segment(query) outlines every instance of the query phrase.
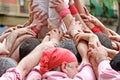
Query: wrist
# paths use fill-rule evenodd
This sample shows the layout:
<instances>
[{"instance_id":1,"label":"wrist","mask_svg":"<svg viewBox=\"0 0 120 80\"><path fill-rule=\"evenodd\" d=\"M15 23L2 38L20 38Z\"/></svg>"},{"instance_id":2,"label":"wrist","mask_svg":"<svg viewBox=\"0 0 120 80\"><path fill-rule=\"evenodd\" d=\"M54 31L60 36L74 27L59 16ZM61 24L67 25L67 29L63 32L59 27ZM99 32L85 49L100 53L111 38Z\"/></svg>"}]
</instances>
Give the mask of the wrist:
<instances>
[{"instance_id":1,"label":"wrist","mask_svg":"<svg viewBox=\"0 0 120 80\"><path fill-rule=\"evenodd\" d=\"M71 14L70 10L68 8L65 8L61 9L61 10L59 14L61 17L62 18L64 18L66 15Z\"/></svg>"},{"instance_id":2,"label":"wrist","mask_svg":"<svg viewBox=\"0 0 120 80\"><path fill-rule=\"evenodd\" d=\"M51 40L54 44L54 46L57 46L59 42L60 41L54 38L51 39Z\"/></svg>"},{"instance_id":3,"label":"wrist","mask_svg":"<svg viewBox=\"0 0 120 80\"><path fill-rule=\"evenodd\" d=\"M95 25L92 29L92 30L94 33L98 32L102 32L100 28L96 26Z\"/></svg>"},{"instance_id":4,"label":"wrist","mask_svg":"<svg viewBox=\"0 0 120 80\"><path fill-rule=\"evenodd\" d=\"M70 33L72 36L73 37L79 33L78 30L71 30Z\"/></svg>"},{"instance_id":5,"label":"wrist","mask_svg":"<svg viewBox=\"0 0 120 80\"><path fill-rule=\"evenodd\" d=\"M78 10L77 9L74 5L70 5L69 8L71 12L72 15L78 14Z\"/></svg>"},{"instance_id":6,"label":"wrist","mask_svg":"<svg viewBox=\"0 0 120 80\"><path fill-rule=\"evenodd\" d=\"M31 27L31 30L37 34L39 33L39 30L35 27Z\"/></svg>"}]
</instances>

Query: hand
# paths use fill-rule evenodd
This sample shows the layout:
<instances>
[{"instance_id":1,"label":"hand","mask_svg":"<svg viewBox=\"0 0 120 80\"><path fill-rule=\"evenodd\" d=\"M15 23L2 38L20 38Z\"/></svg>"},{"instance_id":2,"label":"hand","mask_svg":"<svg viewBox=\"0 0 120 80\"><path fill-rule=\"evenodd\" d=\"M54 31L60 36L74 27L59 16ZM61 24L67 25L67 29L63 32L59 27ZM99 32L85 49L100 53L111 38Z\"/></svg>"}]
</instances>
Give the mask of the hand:
<instances>
[{"instance_id":1,"label":"hand","mask_svg":"<svg viewBox=\"0 0 120 80\"><path fill-rule=\"evenodd\" d=\"M12 34L17 34L17 36L20 36L24 34L29 34L35 36L37 35L29 28L33 27L33 25L32 25L27 28L23 28L15 30L14 30Z\"/></svg>"},{"instance_id":2,"label":"hand","mask_svg":"<svg viewBox=\"0 0 120 80\"><path fill-rule=\"evenodd\" d=\"M55 8L57 12L60 12L63 8L67 8L67 6L64 1L65 0L50 0L50 1L53 5L49 8Z\"/></svg>"},{"instance_id":3,"label":"hand","mask_svg":"<svg viewBox=\"0 0 120 80\"><path fill-rule=\"evenodd\" d=\"M89 56L91 56L95 58L98 64L102 61L105 60L109 59L108 58L107 55L108 57L108 53L107 52L100 43L95 44L97 45L96 47L93 43L92 47L89 48Z\"/></svg>"},{"instance_id":4,"label":"hand","mask_svg":"<svg viewBox=\"0 0 120 80\"><path fill-rule=\"evenodd\" d=\"M119 51L112 49L107 48L103 46L104 48L108 53L108 55L111 59L114 58L115 55L119 53Z\"/></svg>"},{"instance_id":5,"label":"hand","mask_svg":"<svg viewBox=\"0 0 120 80\"><path fill-rule=\"evenodd\" d=\"M39 45L42 45L43 50L56 47L56 42L55 42L51 40L49 35L46 35L42 41L43 42Z\"/></svg>"},{"instance_id":6,"label":"hand","mask_svg":"<svg viewBox=\"0 0 120 80\"><path fill-rule=\"evenodd\" d=\"M89 22L99 27L103 27L104 28L105 27L104 24L103 24L95 17L91 15L80 14L80 15L85 22Z\"/></svg>"},{"instance_id":7,"label":"hand","mask_svg":"<svg viewBox=\"0 0 120 80\"><path fill-rule=\"evenodd\" d=\"M72 35L73 35L73 37L75 36L71 33L73 33L73 30L75 30L79 32L83 32L82 29L83 31L82 23L81 25L79 21L75 21L75 18L73 18L69 27L68 32L69 33Z\"/></svg>"},{"instance_id":8,"label":"hand","mask_svg":"<svg viewBox=\"0 0 120 80\"><path fill-rule=\"evenodd\" d=\"M32 24L36 24L36 28L39 30L41 30L42 27L47 26L47 16L45 12L43 15L41 10L39 10L36 14L35 12L35 16L34 16Z\"/></svg>"},{"instance_id":9,"label":"hand","mask_svg":"<svg viewBox=\"0 0 120 80\"><path fill-rule=\"evenodd\" d=\"M111 35L110 34L109 38L116 41L120 41L120 35L113 31L114 30L108 29L108 31L109 31Z\"/></svg>"},{"instance_id":10,"label":"hand","mask_svg":"<svg viewBox=\"0 0 120 80\"><path fill-rule=\"evenodd\" d=\"M73 38L68 34L70 33L64 33L62 37L62 41L68 40Z\"/></svg>"},{"instance_id":11,"label":"hand","mask_svg":"<svg viewBox=\"0 0 120 80\"><path fill-rule=\"evenodd\" d=\"M54 29L50 31L51 32L48 32L47 36L48 34L50 36L50 40L55 40L55 42L59 42L63 34L62 31L61 31L57 29Z\"/></svg>"},{"instance_id":12,"label":"hand","mask_svg":"<svg viewBox=\"0 0 120 80\"><path fill-rule=\"evenodd\" d=\"M20 44L20 43L26 39L33 37L35 36L29 34L25 34L23 35L22 35L17 38L12 46L11 51L9 52L13 53L17 48Z\"/></svg>"},{"instance_id":13,"label":"hand","mask_svg":"<svg viewBox=\"0 0 120 80\"><path fill-rule=\"evenodd\" d=\"M34 9L40 5L38 4L33 5L33 0L31 0L30 3L30 9L29 20L27 24L28 25L24 25L26 26L30 25L33 21L33 20L35 13L37 13L39 11Z\"/></svg>"},{"instance_id":14,"label":"hand","mask_svg":"<svg viewBox=\"0 0 120 80\"><path fill-rule=\"evenodd\" d=\"M98 75L98 65L99 65L96 60L95 56L91 56L91 52L88 51L88 55L89 61L91 64L96 77L97 79Z\"/></svg>"},{"instance_id":15,"label":"hand","mask_svg":"<svg viewBox=\"0 0 120 80\"><path fill-rule=\"evenodd\" d=\"M113 36L118 36L120 34L118 34L114 31L108 28L108 30L111 34Z\"/></svg>"},{"instance_id":16,"label":"hand","mask_svg":"<svg viewBox=\"0 0 120 80\"><path fill-rule=\"evenodd\" d=\"M110 39L114 40L119 42L120 40L120 36L119 35L117 36L109 36Z\"/></svg>"},{"instance_id":17,"label":"hand","mask_svg":"<svg viewBox=\"0 0 120 80\"><path fill-rule=\"evenodd\" d=\"M55 28L61 28L62 23L61 19L57 26L53 24L52 23L49 18L47 19L48 25L48 29L51 30Z\"/></svg>"},{"instance_id":18,"label":"hand","mask_svg":"<svg viewBox=\"0 0 120 80\"><path fill-rule=\"evenodd\" d=\"M74 38L76 45L81 41L79 40L84 40L88 41L89 46L91 46L91 44L92 44L96 45L97 41L98 43L99 41L98 37L94 34L90 33L78 33L77 36L76 34Z\"/></svg>"}]
</instances>

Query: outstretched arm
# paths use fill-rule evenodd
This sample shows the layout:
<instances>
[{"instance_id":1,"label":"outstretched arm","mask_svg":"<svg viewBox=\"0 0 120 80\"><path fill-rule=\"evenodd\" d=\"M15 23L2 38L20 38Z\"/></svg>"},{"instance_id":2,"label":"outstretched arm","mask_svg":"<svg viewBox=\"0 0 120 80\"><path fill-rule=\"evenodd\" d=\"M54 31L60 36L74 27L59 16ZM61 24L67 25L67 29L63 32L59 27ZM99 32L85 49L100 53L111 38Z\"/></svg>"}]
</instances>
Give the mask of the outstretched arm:
<instances>
[{"instance_id":1,"label":"outstretched arm","mask_svg":"<svg viewBox=\"0 0 120 80\"><path fill-rule=\"evenodd\" d=\"M27 28L22 28L15 30L10 33L6 38L6 40L5 44L7 49L11 52L13 46L18 37L24 34L29 34L35 36L35 34L31 29ZM34 25L31 25L32 28Z\"/></svg>"}]
</instances>

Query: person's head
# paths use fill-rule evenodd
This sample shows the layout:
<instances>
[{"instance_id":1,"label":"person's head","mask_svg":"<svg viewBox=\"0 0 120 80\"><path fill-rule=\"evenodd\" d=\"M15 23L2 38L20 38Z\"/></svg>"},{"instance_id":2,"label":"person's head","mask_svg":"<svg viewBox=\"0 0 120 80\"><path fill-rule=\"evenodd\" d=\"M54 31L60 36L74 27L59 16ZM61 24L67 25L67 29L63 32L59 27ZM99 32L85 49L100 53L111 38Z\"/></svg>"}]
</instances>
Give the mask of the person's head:
<instances>
[{"instance_id":1,"label":"person's head","mask_svg":"<svg viewBox=\"0 0 120 80\"><path fill-rule=\"evenodd\" d=\"M120 53L116 54L114 58L110 61L110 64L112 68L113 69L117 71L120 71Z\"/></svg>"},{"instance_id":2,"label":"person's head","mask_svg":"<svg viewBox=\"0 0 120 80\"><path fill-rule=\"evenodd\" d=\"M103 46L109 48L110 49L114 49L112 47L112 43L109 37L105 34L101 32L96 32L95 34L98 36L99 40Z\"/></svg>"},{"instance_id":3,"label":"person's head","mask_svg":"<svg viewBox=\"0 0 120 80\"><path fill-rule=\"evenodd\" d=\"M7 70L10 68L15 67L17 66L17 62L13 59L8 57L1 57L0 60L0 76L2 76L6 71Z\"/></svg>"},{"instance_id":4,"label":"person's head","mask_svg":"<svg viewBox=\"0 0 120 80\"><path fill-rule=\"evenodd\" d=\"M64 48L69 50L73 53L74 53L77 58L78 62L81 62L82 60L81 56L80 56L78 51L74 43L74 41L69 39L70 40L65 40L60 42L58 45L58 47Z\"/></svg>"},{"instance_id":5,"label":"person's head","mask_svg":"<svg viewBox=\"0 0 120 80\"><path fill-rule=\"evenodd\" d=\"M39 39L33 38L29 38L27 39L26 39L20 44L19 53L20 60L31 52L36 46L40 44L40 43Z\"/></svg>"},{"instance_id":6,"label":"person's head","mask_svg":"<svg viewBox=\"0 0 120 80\"><path fill-rule=\"evenodd\" d=\"M52 49L48 49L44 51L42 57L41 55L40 64L40 72L41 74L45 74L46 72L51 71L55 69L62 72L67 74L69 76L67 77L73 78L77 72L78 62L75 55L70 51L66 49L62 48L50 48Z\"/></svg>"}]
</instances>

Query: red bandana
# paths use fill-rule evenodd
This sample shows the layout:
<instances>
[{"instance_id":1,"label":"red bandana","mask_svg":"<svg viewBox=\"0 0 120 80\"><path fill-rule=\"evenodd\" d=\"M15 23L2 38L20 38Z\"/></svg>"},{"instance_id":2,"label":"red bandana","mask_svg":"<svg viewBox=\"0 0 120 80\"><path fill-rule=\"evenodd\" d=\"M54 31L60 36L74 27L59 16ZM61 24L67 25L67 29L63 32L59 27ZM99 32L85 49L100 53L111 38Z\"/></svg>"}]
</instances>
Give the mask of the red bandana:
<instances>
[{"instance_id":1,"label":"red bandana","mask_svg":"<svg viewBox=\"0 0 120 80\"><path fill-rule=\"evenodd\" d=\"M40 73L43 74L46 72L48 72L48 71L58 67L59 66L64 62L68 62L68 63L72 62L76 62L77 60L74 54L70 51L66 49L62 48L50 48L52 49L48 49L44 51L42 56L40 60Z\"/></svg>"}]
</instances>

